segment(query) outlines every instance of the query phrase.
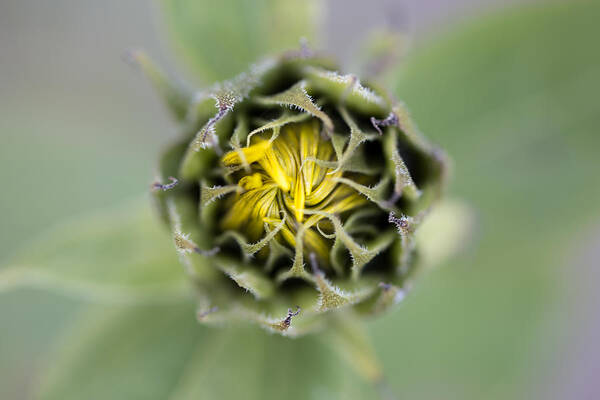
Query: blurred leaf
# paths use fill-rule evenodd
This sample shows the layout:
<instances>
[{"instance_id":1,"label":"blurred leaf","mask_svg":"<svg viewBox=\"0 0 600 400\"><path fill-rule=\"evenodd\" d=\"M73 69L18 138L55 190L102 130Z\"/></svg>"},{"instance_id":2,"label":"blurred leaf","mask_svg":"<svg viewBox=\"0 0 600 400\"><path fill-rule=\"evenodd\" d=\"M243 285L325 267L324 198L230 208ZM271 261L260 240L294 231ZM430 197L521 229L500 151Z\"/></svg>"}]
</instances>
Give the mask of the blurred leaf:
<instances>
[{"instance_id":1,"label":"blurred leaf","mask_svg":"<svg viewBox=\"0 0 600 400\"><path fill-rule=\"evenodd\" d=\"M217 2L206 0L163 0L161 6L173 46L177 52L202 81L211 82L230 78L247 69L249 65L267 54L298 47L301 38L314 39L316 27L319 21L319 0L224 0Z\"/></svg>"},{"instance_id":2,"label":"blurred leaf","mask_svg":"<svg viewBox=\"0 0 600 400\"><path fill-rule=\"evenodd\" d=\"M67 223L26 244L21 252L10 262L9 266L0 269L0 291L23 286L47 288L88 300L102 302L139 302L180 301L190 296L185 275L178 261L170 236L150 210L146 199L132 202L118 209L80 220Z\"/></svg>"},{"instance_id":3,"label":"blurred leaf","mask_svg":"<svg viewBox=\"0 0 600 400\"><path fill-rule=\"evenodd\" d=\"M69 324L78 309L86 305L52 292L25 289L0 294L0 318L2 322L0 333L0 399L30 399L31 384L36 375L40 373L48 363L48 356L50 344L56 342Z\"/></svg>"},{"instance_id":4,"label":"blurred leaf","mask_svg":"<svg viewBox=\"0 0 600 400\"><path fill-rule=\"evenodd\" d=\"M56 358L41 384L37 398L47 400L112 399L178 400L195 399L299 399L352 399L373 398L374 392L341 367L338 358L315 337L294 340L269 334L250 326L232 326L215 329L203 328L195 322L191 305L174 306L89 308L74 329L61 341Z\"/></svg>"},{"instance_id":5,"label":"blurred leaf","mask_svg":"<svg viewBox=\"0 0 600 400\"><path fill-rule=\"evenodd\" d=\"M60 346L40 387L40 398L49 399L133 399L165 399L185 365L185 361L194 347L203 337L194 319L189 317L194 314L192 306L164 306L162 307L148 307L97 309L89 307L83 311L83 318L59 341Z\"/></svg>"},{"instance_id":6,"label":"blurred leaf","mask_svg":"<svg viewBox=\"0 0 600 400\"><path fill-rule=\"evenodd\" d=\"M371 31L361 42L356 55L357 60L352 60L351 65L362 79L376 80L382 84L389 84L393 85L397 83L398 74L394 70L404 58L410 47L410 38L408 34L388 26L381 26Z\"/></svg>"},{"instance_id":7,"label":"blurred leaf","mask_svg":"<svg viewBox=\"0 0 600 400\"><path fill-rule=\"evenodd\" d=\"M451 268L440 269L424 278L398 311L375 322L372 332L387 371L398 378L391 382L409 398L434 398L442 391L447 399L483 398L490 399L527 398L533 382L542 382L561 330L556 324L559 317L553 311L561 296L560 282L572 268L572 251L578 240L600 216L600 146L598 100L600 89L600 54L594 39L600 37L600 3L575 1L562 4L537 4L506 11L470 22L464 29L449 33L408 59L396 92L409 105L422 130L447 150L455 164L451 189L453 196L467 200L477 211L479 229L473 251L455 261ZM548 329L548 321L554 317L552 329Z\"/></svg>"}]
</instances>

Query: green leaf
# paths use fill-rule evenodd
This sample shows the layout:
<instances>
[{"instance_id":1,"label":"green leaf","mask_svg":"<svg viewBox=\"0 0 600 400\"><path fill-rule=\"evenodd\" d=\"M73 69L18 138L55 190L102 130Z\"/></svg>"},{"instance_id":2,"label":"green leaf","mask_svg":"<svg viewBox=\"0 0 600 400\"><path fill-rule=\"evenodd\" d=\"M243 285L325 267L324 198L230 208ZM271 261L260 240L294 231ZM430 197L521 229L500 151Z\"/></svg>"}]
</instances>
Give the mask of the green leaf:
<instances>
[{"instance_id":1,"label":"green leaf","mask_svg":"<svg viewBox=\"0 0 600 400\"><path fill-rule=\"evenodd\" d=\"M81 319L61 341L48 373L42 380L36 398L45 400L96 399L126 400L135 399L155 400L220 399L299 399L351 399L374 398L373 390L359 380L340 362L338 356L317 337L302 338L293 340L269 334L255 327L234 325L213 329L202 327L196 323L191 305L131 307L88 308Z\"/></svg>"},{"instance_id":2,"label":"green leaf","mask_svg":"<svg viewBox=\"0 0 600 400\"><path fill-rule=\"evenodd\" d=\"M140 199L114 210L106 211L94 216L66 223L25 244L22 250L8 265L0 270L0 291L23 287L36 287L57 290L62 293L97 302L146 302L181 301L190 297L190 292L184 272L177 259L175 250L169 232L162 226L157 216L153 215L147 199Z\"/></svg>"},{"instance_id":3,"label":"green leaf","mask_svg":"<svg viewBox=\"0 0 600 400\"><path fill-rule=\"evenodd\" d=\"M319 21L319 0L296 1L292 0L224 0L217 3L206 0L161 0L161 7L172 42L176 51L187 63L198 77L206 82L211 82L230 78L239 73L246 70L249 65L267 54L298 47L301 38L314 39L316 25Z\"/></svg>"},{"instance_id":4,"label":"green leaf","mask_svg":"<svg viewBox=\"0 0 600 400\"><path fill-rule=\"evenodd\" d=\"M372 332L386 372L397 377L391 384L407 398L477 398L496 399L519 398L538 389L529 386L546 378L543 371L552 370L565 345L557 336L572 326L557 309L566 277L576 280L579 273L571 261L578 256L572 253L593 223L598 224L600 197L599 173L600 123L598 108L600 56L593 39L600 36L600 3L576 1L560 4L517 8L479 19L425 47L407 59L396 93L408 106L423 132L447 151L455 165L449 187L453 196L466 201L476 212L477 226L471 250L446 267L424 276L399 308L375 322Z\"/></svg>"},{"instance_id":5,"label":"green leaf","mask_svg":"<svg viewBox=\"0 0 600 400\"><path fill-rule=\"evenodd\" d=\"M204 339L207 331L201 331L193 317L193 308L190 304L186 306L114 307L109 309L88 307L84 310L81 318L59 342L51 364L39 387L38 399L73 399L166 399L183 370L193 348Z\"/></svg>"}]
</instances>

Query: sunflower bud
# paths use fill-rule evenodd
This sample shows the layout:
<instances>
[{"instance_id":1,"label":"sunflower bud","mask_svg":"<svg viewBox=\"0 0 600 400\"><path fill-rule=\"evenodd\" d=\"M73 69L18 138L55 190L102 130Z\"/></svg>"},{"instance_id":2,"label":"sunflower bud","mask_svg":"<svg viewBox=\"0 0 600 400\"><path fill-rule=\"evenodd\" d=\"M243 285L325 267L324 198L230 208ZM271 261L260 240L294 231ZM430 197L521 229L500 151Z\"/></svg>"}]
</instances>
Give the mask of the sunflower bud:
<instances>
[{"instance_id":1,"label":"sunflower bud","mask_svg":"<svg viewBox=\"0 0 600 400\"><path fill-rule=\"evenodd\" d=\"M199 296L198 319L203 322L217 322L237 318L253 321L272 331L296 335L320 328L330 313L349 308L365 316L379 313L401 300L418 266L419 250L415 243L415 232L441 194L446 169L444 154L418 133L405 108L377 86L362 84L356 76L339 74L332 63L303 49L254 65L249 72L201 92L186 91L166 80L145 58L137 57L143 68L152 72L151 76L182 125L181 139L166 149L160 161L158 176L153 191L159 213L171 229L176 248Z\"/></svg>"}]
</instances>

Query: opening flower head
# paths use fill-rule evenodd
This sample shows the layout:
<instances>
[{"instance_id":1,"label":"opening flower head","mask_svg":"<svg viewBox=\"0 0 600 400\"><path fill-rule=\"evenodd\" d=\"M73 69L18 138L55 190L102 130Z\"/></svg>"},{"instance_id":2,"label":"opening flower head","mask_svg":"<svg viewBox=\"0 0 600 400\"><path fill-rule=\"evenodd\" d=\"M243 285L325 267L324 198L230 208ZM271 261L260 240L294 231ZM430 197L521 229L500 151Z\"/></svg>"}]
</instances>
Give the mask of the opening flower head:
<instances>
[{"instance_id":1,"label":"opening flower head","mask_svg":"<svg viewBox=\"0 0 600 400\"><path fill-rule=\"evenodd\" d=\"M183 128L181 140L167 148L160 162L158 182L153 186L157 208L172 230L177 250L199 294L199 320L207 322L239 318L254 321L269 329L288 334L298 334L320 328L329 313L348 308L360 314L377 314L401 299L419 264L415 230L441 194L446 169L445 156L419 133L404 106L375 85L363 85L355 75L340 75L330 61L303 51L284 54L251 67L250 71L198 94L173 85L141 57L141 64L162 90Z\"/></svg>"}]
</instances>

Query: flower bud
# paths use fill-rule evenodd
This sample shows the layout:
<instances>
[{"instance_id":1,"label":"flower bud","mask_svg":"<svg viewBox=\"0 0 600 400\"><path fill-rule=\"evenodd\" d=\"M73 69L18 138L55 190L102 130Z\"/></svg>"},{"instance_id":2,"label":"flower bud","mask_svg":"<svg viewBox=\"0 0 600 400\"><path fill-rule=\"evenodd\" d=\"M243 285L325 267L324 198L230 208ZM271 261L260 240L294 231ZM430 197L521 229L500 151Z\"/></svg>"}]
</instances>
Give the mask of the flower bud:
<instances>
[{"instance_id":1,"label":"flower bud","mask_svg":"<svg viewBox=\"0 0 600 400\"><path fill-rule=\"evenodd\" d=\"M420 263L414 234L442 192L446 168L445 153L430 144L416 129L404 105L376 86L361 83L355 75L341 75L330 61L305 50L283 54L251 67L248 72L201 92L183 91L152 68L153 79L167 99L178 99L169 103L183 126L180 140L166 148L160 160L158 178L152 189L158 212L171 229L176 248L199 296L198 319L204 323L244 318L276 332L298 334L318 329L326 322L329 314L344 309L364 315L378 314L401 300Z\"/></svg>"}]
</instances>

